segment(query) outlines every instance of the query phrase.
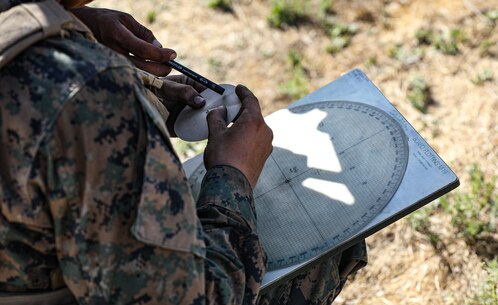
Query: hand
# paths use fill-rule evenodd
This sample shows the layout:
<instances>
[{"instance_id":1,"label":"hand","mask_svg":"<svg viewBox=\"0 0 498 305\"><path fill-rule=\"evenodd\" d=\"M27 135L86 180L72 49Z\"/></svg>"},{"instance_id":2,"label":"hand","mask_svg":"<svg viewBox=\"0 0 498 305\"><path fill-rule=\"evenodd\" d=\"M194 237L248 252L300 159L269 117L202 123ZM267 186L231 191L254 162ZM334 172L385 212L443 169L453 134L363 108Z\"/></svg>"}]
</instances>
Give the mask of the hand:
<instances>
[{"instance_id":1,"label":"hand","mask_svg":"<svg viewBox=\"0 0 498 305\"><path fill-rule=\"evenodd\" d=\"M59 0L60 4L64 6L67 9L71 9L81 7L86 4L93 1L94 0Z\"/></svg>"},{"instance_id":2,"label":"hand","mask_svg":"<svg viewBox=\"0 0 498 305\"><path fill-rule=\"evenodd\" d=\"M207 169L219 165L230 165L240 170L246 177L254 188L265 163L272 150L272 144L273 134L270 128L265 124L257 98L244 86L238 85L236 89L237 94L242 103L241 109L237 118L231 127L228 128L225 120L226 114L226 108L222 107L210 111L208 115L208 123L209 131L208 144L204 153L204 163Z\"/></svg>"},{"instance_id":3,"label":"hand","mask_svg":"<svg viewBox=\"0 0 498 305\"><path fill-rule=\"evenodd\" d=\"M88 26L95 36L98 41L119 53L127 57L139 68L158 76L165 76L171 72L171 68L165 65L164 62L176 58L176 52L170 49L162 48L161 44L158 42L151 31L139 23L129 14L108 9L101 9L86 7L82 7L72 10L72 11L80 20Z\"/></svg>"},{"instance_id":4,"label":"hand","mask_svg":"<svg viewBox=\"0 0 498 305\"><path fill-rule=\"evenodd\" d=\"M178 116L178 115L185 106L189 106L195 109L203 107L206 101L204 99L199 93L206 89L204 86L183 75L171 75L160 79L164 82L160 90L153 88L155 93L163 104L168 109L169 115L166 124L171 136L177 136L174 132L174 124Z\"/></svg>"}]
</instances>

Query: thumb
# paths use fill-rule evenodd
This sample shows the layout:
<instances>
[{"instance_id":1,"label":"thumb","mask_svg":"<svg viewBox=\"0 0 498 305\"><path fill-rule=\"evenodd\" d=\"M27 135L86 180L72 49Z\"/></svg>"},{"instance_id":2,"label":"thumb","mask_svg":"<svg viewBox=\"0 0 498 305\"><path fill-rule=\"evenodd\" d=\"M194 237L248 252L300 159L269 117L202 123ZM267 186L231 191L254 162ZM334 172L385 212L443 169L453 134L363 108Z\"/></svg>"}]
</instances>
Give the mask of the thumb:
<instances>
[{"instance_id":1,"label":"thumb","mask_svg":"<svg viewBox=\"0 0 498 305\"><path fill-rule=\"evenodd\" d=\"M220 106L213 109L208 113L207 118L208 127L209 133L208 139L215 135L220 133L224 131L227 127L226 121L227 111L226 107L224 106Z\"/></svg>"}]
</instances>

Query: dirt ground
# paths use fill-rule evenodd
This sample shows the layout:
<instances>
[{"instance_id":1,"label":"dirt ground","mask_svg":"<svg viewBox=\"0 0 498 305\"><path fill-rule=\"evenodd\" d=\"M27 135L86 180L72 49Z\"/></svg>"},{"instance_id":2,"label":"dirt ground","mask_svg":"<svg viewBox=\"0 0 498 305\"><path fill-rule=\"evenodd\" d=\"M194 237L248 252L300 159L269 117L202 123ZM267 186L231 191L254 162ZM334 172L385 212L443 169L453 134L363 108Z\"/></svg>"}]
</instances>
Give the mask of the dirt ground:
<instances>
[{"instance_id":1,"label":"dirt ground","mask_svg":"<svg viewBox=\"0 0 498 305\"><path fill-rule=\"evenodd\" d=\"M485 15L487 11L498 8L498 0L405 0L333 1L334 14L341 22L357 24L358 30L347 47L334 55L324 51L331 40L324 32L312 24L289 27L283 30L270 27L266 18L272 13L270 0L234 0L232 13L209 8L206 0L135 1L127 0L100 0L95 5L127 11L150 28L163 45L175 49L179 56L178 61L220 83L245 84L259 97L264 114L268 114L293 102L291 98L282 93L281 84L288 81L292 73L288 58L289 50L296 50L304 56L302 62L311 93L349 70L359 66L387 97L451 167L461 179L460 191L469 189L466 171L477 162L488 178L498 173L498 25L488 32L489 20ZM463 304L477 292L484 275L481 269L482 259L461 240L457 238L448 216L441 213L430 218L431 227L444 242L444 249L435 249L423 234L413 230L406 220L401 220L369 238L369 265L350 282L334 304ZM431 46L418 46L414 33L422 27L442 33L459 27L467 38L459 46L459 54L449 56ZM434 103L429 106L426 113L416 110L407 99L409 83L416 75L424 78L429 85ZM471 81L485 70L494 72L493 78L478 85ZM401 44L404 51L416 53L405 57L393 55L393 49ZM482 42L485 38L496 43L483 52ZM154 23L147 22L151 10L157 14ZM417 54L417 48L423 49L423 55Z\"/></svg>"}]
</instances>

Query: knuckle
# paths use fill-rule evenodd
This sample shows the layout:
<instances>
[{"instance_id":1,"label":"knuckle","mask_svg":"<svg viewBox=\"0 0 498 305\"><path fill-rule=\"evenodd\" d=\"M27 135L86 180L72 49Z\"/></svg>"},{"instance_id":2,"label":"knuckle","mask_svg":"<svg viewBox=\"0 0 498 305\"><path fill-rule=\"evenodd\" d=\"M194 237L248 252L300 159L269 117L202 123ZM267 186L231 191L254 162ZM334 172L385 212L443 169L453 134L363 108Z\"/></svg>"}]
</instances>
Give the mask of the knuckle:
<instances>
[{"instance_id":1,"label":"knuckle","mask_svg":"<svg viewBox=\"0 0 498 305\"><path fill-rule=\"evenodd\" d=\"M245 94L248 99L252 101L250 102L258 102L258 100L256 96L255 97L254 93L249 90L250 89L245 88Z\"/></svg>"},{"instance_id":2,"label":"knuckle","mask_svg":"<svg viewBox=\"0 0 498 305\"><path fill-rule=\"evenodd\" d=\"M151 30L144 26L142 26L142 34L145 39L146 37L146 40L152 40L153 36L153 32Z\"/></svg>"},{"instance_id":3,"label":"knuckle","mask_svg":"<svg viewBox=\"0 0 498 305\"><path fill-rule=\"evenodd\" d=\"M122 12L119 16L119 18L120 20L125 22L130 21L134 21L134 19L132 15L128 13L124 12Z\"/></svg>"},{"instance_id":4,"label":"knuckle","mask_svg":"<svg viewBox=\"0 0 498 305\"><path fill-rule=\"evenodd\" d=\"M259 104L259 101L256 96L252 94L252 93L248 91L247 95L245 97L246 102L249 103L255 104Z\"/></svg>"},{"instance_id":5,"label":"knuckle","mask_svg":"<svg viewBox=\"0 0 498 305\"><path fill-rule=\"evenodd\" d=\"M124 17L127 19L134 21L135 21L135 18L129 13L124 13Z\"/></svg>"},{"instance_id":6,"label":"knuckle","mask_svg":"<svg viewBox=\"0 0 498 305\"><path fill-rule=\"evenodd\" d=\"M251 124L259 129L261 129L266 125L263 118L259 115L256 113L248 113L246 118L250 123Z\"/></svg>"},{"instance_id":7,"label":"knuckle","mask_svg":"<svg viewBox=\"0 0 498 305\"><path fill-rule=\"evenodd\" d=\"M266 125L267 129L267 134L270 141L270 142L272 141L274 137L274 133L273 133L272 129L267 126Z\"/></svg>"},{"instance_id":8,"label":"knuckle","mask_svg":"<svg viewBox=\"0 0 498 305\"><path fill-rule=\"evenodd\" d=\"M152 36L153 32L148 28L144 26L143 27L143 33L148 36Z\"/></svg>"},{"instance_id":9,"label":"knuckle","mask_svg":"<svg viewBox=\"0 0 498 305\"><path fill-rule=\"evenodd\" d=\"M190 86L186 85L181 85L180 89L180 93L183 98L187 98L192 94L192 90L193 90Z\"/></svg>"},{"instance_id":10,"label":"knuckle","mask_svg":"<svg viewBox=\"0 0 498 305\"><path fill-rule=\"evenodd\" d=\"M209 111L207 115L208 122L209 121L210 121L214 123L217 123L221 121L220 116L220 112L222 111L218 109L214 109L210 111Z\"/></svg>"}]
</instances>

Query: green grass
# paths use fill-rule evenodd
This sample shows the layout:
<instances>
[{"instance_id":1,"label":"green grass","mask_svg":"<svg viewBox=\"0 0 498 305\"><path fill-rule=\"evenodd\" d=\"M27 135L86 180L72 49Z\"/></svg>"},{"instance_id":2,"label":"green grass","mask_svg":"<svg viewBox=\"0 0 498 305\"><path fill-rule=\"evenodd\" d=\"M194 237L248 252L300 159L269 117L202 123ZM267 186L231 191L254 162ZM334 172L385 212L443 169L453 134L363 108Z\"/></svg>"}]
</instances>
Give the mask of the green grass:
<instances>
[{"instance_id":1,"label":"green grass","mask_svg":"<svg viewBox=\"0 0 498 305\"><path fill-rule=\"evenodd\" d=\"M410 50L406 48L401 44L397 44L389 49L388 50L388 56L402 63L407 65L415 63L422 59L424 56L424 50L421 48L416 48L412 50Z\"/></svg>"},{"instance_id":2,"label":"green grass","mask_svg":"<svg viewBox=\"0 0 498 305\"><path fill-rule=\"evenodd\" d=\"M489 262L484 264L483 268L486 274L486 277L480 286L479 292L471 300L467 300L466 304L493 305L498 305L498 259L495 259Z\"/></svg>"},{"instance_id":3,"label":"green grass","mask_svg":"<svg viewBox=\"0 0 498 305\"><path fill-rule=\"evenodd\" d=\"M320 0L320 13L322 17L326 17L325 16L333 13L333 0Z\"/></svg>"},{"instance_id":4,"label":"green grass","mask_svg":"<svg viewBox=\"0 0 498 305\"><path fill-rule=\"evenodd\" d=\"M474 164L468 171L471 189L466 192L457 192L451 193L441 198L441 206L451 217L451 223L456 229L459 236L465 239L468 244L475 245L477 241L484 238L491 233L497 233L498 205L498 194L495 188L496 176L486 180L482 171L478 165Z\"/></svg>"},{"instance_id":5,"label":"green grass","mask_svg":"<svg viewBox=\"0 0 498 305\"><path fill-rule=\"evenodd\" d=\"M373 66L377 66L378 64L378 59L376 55L374 55L370 56L365 62L365 65L369 67Z\"/></svg>"},{"instance_id":6,"label":"green grass","mask_svg":"<svg viewBox=\"0 0 498 305\"><path fill-rule=\"evenodd\" d=\"M418 29L415 35L416 38L419 45L430 45L433 43L434 39L434 32L430 29L425 28L421 28L419 29Z\"/></svg>"},{"instance_id":7,"label":"green grass","mask_svg":"<svg viewBox=\"0 0 498 305\"><path fill-rule=\"evenodd\" d=\"M430 229L430 218L433 214L435 210L433 206L429 205L418 210L410 214L407 218L411 228L414 230L419 232L425 235L430 243L434 246L436 246L439 240L439 236Z\"/></svg>"},{"instance_id":8,"label":"green grass","mask_svg":"<svg viewBox=\"0 0 498 305\"><path fill-rule=\"evenodd\" d=\"M434 103L431 92L430 88L427 82L422 76L416 76L412 78L408 87L407 98L409 100L413 107L423 113L427 112L429 106Z\"/></svg>"},{"instance_id":9,"label":"green grass","mask_svg":"<svg viewBox=\"0 0 498 305\"><path fill-rule=\"evenodd\" d=\"M492 10L485 13L486 18L492 22L496 22L498 19L498 9L494 9L496 10Z\"/></svg>"},{"instance_id":10,"label":"green grass","mask_svg":"<svg viewBox=\"0 0 498 305\"><path fill-rule=\"evenodd\" d=\"M350 43L352 38L357 32L357 26L354 24L350 24L342 23L335 21L331 20L327 20L322 22L322 27L324 28L331 40L330 44L327 46L326 51L329 53L334 54L342 50L347 47Z\"/></svg>"},{"instance_id":11,"label":"green grass","mask_svg":"<svg viewBox=\"0 0 498 305\"><path fill-rule=\"evenodd\" d=\"M288 60L291 66L291 79L288 81L280 84L279 87L280 90L283 94L296 100L299 99L309 93L309 85L307 79L305 70L302 64L303 57L297 50L291 49L288 54Z\"/></svg>"},{"instance_id":12,"label":"green grass","mask_svg":"<svg viewBox=\"0 0 498 305\"><path fill-rule=\"evenodd\" d=\"M219 73L222 67L222 61L216 58L210 57L207 61L208 65L215 73Z\"/></svg>"},{"instance_id":13,"label":"green grass","mask_svg":"<svg viewBox=\"0 0 498 305\"><path fill-rule=\"evenodd\" d=\"M350 44L352 38L357 32L357 25L353 23L345 23L339 22L335 16L332 16L333 12L332 4L334 2L330 0L319 0L314 1L308 0L272 0L272 6L271 13L268 19L270 26L281 29L285 29L291 26L297 26L306 23L311 25L316 28L324 31L330 38L330 44L326 47L326 51L332 54L339 52L345 48Z\"/></svg>"},{"instance_id":14,"label":"green grass","mask_svg":"<svg viewBox=\"0 0 498 305\"><path fill-rule=\"evenodd\" d=\"M146 18L148 23L151 24L155 22L157 18L157 14L156 11L152 10L148 12Z\"/></svg>"},{"instance_id":15,"label":"green grass","mask_svg":"<svg viewBox=\"0 0 498 305\"><path fill-rule=\"evenodd\" d=\"M444 34L436 35L434 39L434 47L445 54L452 55L456 55L460 52L459 45L467 41L467 38L463 30L459 28L455 28L451 30L450 29L449 33Z\"/></svg>"},{"instance_id":16,"label":"green grass","mask_svg":"<svg viewBox=\"0 0 498 305\"><path fill-rule=\"evenodd\" d=\"M424 207L410 214L408 218L411 227L416 231L423 233L427 231L430 225L429 218L431 214L431 209L428 208L430 207Z\"/></svg>"},{"instance_id":17,"label":"green grass","mask_svg":"<svg viewBox=\"0 0 498 305\"><path fill-rule=\"evenodd\" d=\"M489 56L493 53L491 53L491 48L493 48L497 43L497 42L490 39L484 39L479 45L479 53L481 57Z\"/></svg>"},{"instance_id":18,"label":"green grass","mask_svg":"<svg viewBox=\"0 0 498 305\"><path fill-rule=\"evenodd\" d=\"M306 11L307 1L303 0L273 0L272 3L271 13L268 19L270 26L278 28L285 28L285 27L297 25L304 22L309 21L309 17L307 16Z\"/></svg>"},{"instance_id":19,"label":"green grass","mask_svg":"<svg viewBox=\"0 0 498 305\"><path fill-rule=\"evenodd\" d=\"M462 29L457 27L445 32L435 32L429 28L421 28L415 33L415 37L419 45L431 45L437 50L447 55L456 55L460 53L460 46L468 41L465 31Z\"/></svg>"},{"instance_id":20,"label":"green grass","mask_svg":"<svg viewBox=\"0 0 498 305\"><path fill-rule=\"evenodd\" d=\"M472 81L475 85L482 86L484 83L492 81L494 77L494 74L492 70L488 68L487 68L477 74L472 80Z\"/></svg>"},{"instance_id":21,"label":"green grass","mask_svg":"<svg viewBox=\"0 0 498 305\"><path fill-rule=\"evenodd\" d=\"M232 2L232 0L210 0L208 4L209 7L215 9L221 10L222 11L229 12L233 11Z\"/></svg>"}]
</instances>

